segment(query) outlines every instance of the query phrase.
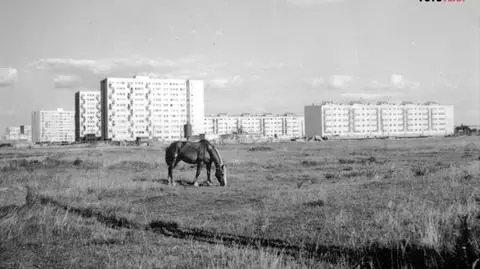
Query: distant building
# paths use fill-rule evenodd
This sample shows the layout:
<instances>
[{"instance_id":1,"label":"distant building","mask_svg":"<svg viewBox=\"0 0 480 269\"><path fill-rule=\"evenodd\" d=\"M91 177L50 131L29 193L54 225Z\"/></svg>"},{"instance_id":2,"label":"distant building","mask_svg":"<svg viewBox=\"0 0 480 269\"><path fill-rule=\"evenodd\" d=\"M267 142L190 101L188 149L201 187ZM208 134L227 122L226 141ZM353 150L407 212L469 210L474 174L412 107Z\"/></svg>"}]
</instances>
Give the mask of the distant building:
<instances>
[{"instance_id":1,"label":"distant building","mask_svg":"<svg viewBox=\"0 0 480 269\"><path fill-rule=\"evenodd\" d=\"M433 102L429 102L422 104L415 104L408 102L404 102L400 104L392 104L384 102L379 102L376 104L364 104L360 102L352 102L348 104L341 104L330 102L323 102L321 105L315 105L305 106L305 126L306 136L339 137L350 137L354 138L400 136L420 136L449 135L454 133L453 116L454 118L454 109L452 105L441 105Z\"/></svg>"},{"instance_id":2,"label":"distant building","mask_svg":"<svg viewBox=\"0 0 480 269\"><path fill-rule=\"evenodd\" d=\"M32 112L32 141L35 143L56 143L65 142L69 143L75 141L75 111L66 111L60 108L56 110L41 110Z\"/></svg>"},{"instance_id":3,"label":"distant building","mask_svg":"<svg viewBox=\"0 0 480 269\"><path fill-rule=\"evenodd\" d=\"M289 113L274 115L270 113L260 114L243 113L239 115L230 115L224 113L206 116L205 119L206 134L218 134L218 135L235 133L243 133L254 134L266 137L287 137L291 138L304 136L304 121L303 116Z\"/></svg>"},{"instance_id":4,"label":"distant building","mask_svg":"<svg viewBox=\"0 0 480 269\"><path fill-rule=\"evenodd\" d=\"M205 133L204 122L204 82L199 80L159 79L150 78L146 76L135 76L131 78L106 78L101 81L101 134L103 139L118 141L135 141L137 137L154 138L169 141L180 139L184 137L184 126L188 121L192 126L193 135Z\"/></svg>"},{"instance_id":5,"label":"distant building","mask_svg":"<svg viewBox=\"0 0 480 269\"><path fill-rule=\"evenodd\" d=\"M75 93L75 140L80 141L84 139L88 135L96 137L101 137L101 98L100 91L79 91Z\"/></svg>"},{"instance_id":6,"label":"distant building","mask_svg":"<svg viewBox=\"0 0 480 269\"><path fill-rule=\"evenodd\" d=\"M5 137L4 135L5 140L18 140L31 141L32 139L31 126L29 125L22 125L18 126L13 126L7 127L5 133Z\"/></svg>"},{"instance_id":7,"label":"distant building","mask_svg":"<svg viewBox=\"0 0 480 269\"><path fill-rule=\"evenodd\" d=\"M236 132L238 132L239 128L237 116L232 116L225 113L222 113L214 115L207 115L205 118L205 126L206 134L230 134Z\"/></svg>"}]
</instances>

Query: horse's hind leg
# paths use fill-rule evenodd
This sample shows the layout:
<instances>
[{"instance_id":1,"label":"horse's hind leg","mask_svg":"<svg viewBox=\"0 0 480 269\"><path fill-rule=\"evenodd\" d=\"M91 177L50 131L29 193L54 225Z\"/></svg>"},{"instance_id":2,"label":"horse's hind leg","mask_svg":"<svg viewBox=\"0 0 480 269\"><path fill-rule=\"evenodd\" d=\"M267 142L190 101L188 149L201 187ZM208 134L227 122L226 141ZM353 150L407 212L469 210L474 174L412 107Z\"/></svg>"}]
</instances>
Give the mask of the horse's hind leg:
<instances>
[{"instance_id":1,"label":"horse's hind leg","mask_svg":"<svg viewBox=\"0 0 480 269\"><path fill-rule=\"evenodd\" d=\"M197 165L197 169L195 179L193 185L196 187L200 186L199 185L198 181L198 177L200 176L202 166L202 162L198 162Z\"/></svg>"},{"instance_id":2,"label":"horse's hind leg","mask_svg":"<svg viewBox=\"0 0 480 269\"><path fill-rule=\"evenodd\" d=\"M173 180L173 164L172 164L168 166L168 184L171 185L175 186L176 184Z\"/></svg>"}]
</instances>

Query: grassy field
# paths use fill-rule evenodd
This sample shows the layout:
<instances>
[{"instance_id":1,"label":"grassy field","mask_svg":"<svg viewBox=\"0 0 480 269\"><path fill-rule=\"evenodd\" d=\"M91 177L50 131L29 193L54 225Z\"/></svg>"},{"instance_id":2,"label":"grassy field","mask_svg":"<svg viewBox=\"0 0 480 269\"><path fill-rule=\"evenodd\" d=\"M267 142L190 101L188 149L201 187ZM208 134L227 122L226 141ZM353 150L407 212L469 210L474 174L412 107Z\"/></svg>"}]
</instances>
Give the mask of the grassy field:
<instances>
[{"instance_id":1,"label":"grassy field","mask_svg":"<svg viewBox=\"0 0 480 269\"><path fill-rule=\"evenodd\" d=\"M174 187L168 186L163 147L96 147L11 150L0 149L0 268L353 268L357 263L373 264L375 268L451 268L464 263L469 269L480 253L480 227L478 217L480 194L480 140L476 137L386 140L328 141L317 143L291 143L252 145L218 145L219 149L228 168L229 186L194 187L189 184L193 179L196 169L182 162L174 172L174 178L181 183ZM206 173L202 170L201 179L206 179Z\"/></svg>"}]
</instances>

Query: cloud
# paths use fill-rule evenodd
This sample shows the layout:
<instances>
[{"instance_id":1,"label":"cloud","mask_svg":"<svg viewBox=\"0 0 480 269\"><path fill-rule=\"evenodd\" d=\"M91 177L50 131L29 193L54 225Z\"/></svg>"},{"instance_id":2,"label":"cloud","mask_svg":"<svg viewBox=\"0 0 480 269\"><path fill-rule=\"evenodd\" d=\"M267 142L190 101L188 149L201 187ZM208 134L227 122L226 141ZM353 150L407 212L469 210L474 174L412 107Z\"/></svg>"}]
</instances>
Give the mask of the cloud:
<instances>
[{"instance_id":1,"label":"cloud","mask_svg":"<svg viewBox=\"0 0 480 269\"><path fill-rule=\"evenodd\" d=\"M383 98L387 98L391 97L396 96L400 93L396 92L389 92L377 93L357 92L347 92L339 94L343 97L355 99L359 99L378 100Z\"/></svg>"},{"instance_id":2,"label":"cloud","mask_svg":"<svg viewBox=\"0 0 480 269\"><path fill-rule=\"evenodd\" d=\"M234 84L238 84L242 83L243 79L242 80L241 76L237 75L235 75L232 80L231 83Z\"/></svg>"},{"instance_id":3,"label":"cloud","mask_svg":"<svg viewBox=\"0 0 480 269\"><path fill-rule=\"evenodd\" d=\"M320 86L325 85L325 79L321 77L317 78L315 78L311 80L311 86L315 88Z\"/></svg>"},{"instance_id":4,"label":"cloud","mask_svg":"<svg viewBox=\"0 0 480 269\"><path fill-rule=\"evenodd\" d=\"M348 88L351 84L353 81L353 77L346 75L331 75L329 79L329 87L335 89L341 89Z\"/></svg>"},{"instance_id":5,"label":"cloud","mask_svg":"<svg viewBox=\"0 0 480 269\"><path fill-rule=\"evenodd\" d=\"M212 80L208 80L206 83L207 87L212 88L220 89L224 88L228 85L229 81L228 79L214 79Z\"/></svg>"},{"instance_id":6,"label":"cloud","mask_svg":"<svg viewBox=\"0 0 480 269\"><path fill-rule=\"evenodd\" d=\"M368 84L363 87L363 90L368 91L373 91L375 92L387 90L392 88L391 84L382 82L377 80L373 80L369 82L366 83Z\"/></svg>"},{"instance_id":7,"label":"cloud","mask_svg":"<svg viewBox=\"0 0 480 269\"><path fill-rule=\"evenodd\" d=\"M5 87L10 86L16 83L18 79L18 73L16 69L14 68L0 68L0 87Z\"/></svg>"},{"instance_id":8,"label":"cloud","mask_svg":"<svg viewBox=\"0 0 480 269\"><path fill-rule=\"evenodd\" d=\"M41 59L35 62L29 63L28 66L37 70L48 71L60 71L76 69L91 71L91 72L96 73L100 72L102 70L107 68L107 66L103 66L98 62L94 60L80 60L72 59L52 58L47 59Z\"/></svg>"},{"instance_id":9,"label":"cloud","mask_svg":"<svg viewBox=\"0 0 480 269\"><path fill-rule=\"evenodd\" d=\"M291 3L290 4L302 7L308 7L313 5L326 4L341 3L345 1L343 0L287 0L287 3Z\"/></svg>"},{"instance_id":10,"label":"cloud","mask_svg":"<svg viewBox=\"0 0 480 269\"><path fill-rule=\"evenodd\" d=\"M54 78L54 87L57 88L67 88L69 89L74 88L80 86L81 80L81 79L79 76L75 75L56 75Z\"/></svg>"},{"instance_id":11,"label":"cloud","mask_svg":"<svg viewBox=\"0 0 480 269\"><path fill-rule=\"evenodd\" d=\"M173 60L169 59L160 60L137 56L128 58L116 58L93 60L86 60L58 58L42 59L29 64L29 70L39 70L51 73L55 75L72 74L79 75L82 79L87 80L92 76L120 76L147 75L158 78L195 79L210 79L214 73L217 77L219 73L219 68L223 67L223 63L207 61L205 55L195 54Z\"/></svg>"},{"instance_id":12,"label":"cloud","mask_svg":"<svg viewBox=\"0 0 480 269\"><path fill-rule=\"evenodd\" d=\"M400 89L414 89L420 86L420 83L411 81L406 78L400 74L393 74L391 77L390 82L393 87Z\"/></svg>"},{"instance_id":13,"label":"cloud","mask_svg":"<svg viewBox=\"0 0 480 269\"><path fill-rule=\"evenodd\" d=\"M187 58L178 61L166 60L157 60L141 57L134 57L132 58L119 58L95 60L84 59L82 60L63 58L53 58L43 59L30 63L28 66L33 69L51 72L80 71L85 71L99 75L108 75L108 74L119 70L128 69L130 70L137 69L171 68L172 67L178 66L182 63L191 63L197 61L197 59Z\"/></svg>"},{"instance_id":14,"label":"cloud","mask_svg":"<svg viewBox=\"0 0 480 269\"><path fill-rule=\"evenodd\" d=\"M13 116L17 114L17 111L15 109L3 107L0 107L0 116L4 117L7 116Z\"/></svg>"},{"instance_id":15,"label":"cloud","mask_svg":"<svg viewBox=\"0 0 480 269\"><path fill-rule=\"evenodd\" d=\"M218 29L217 31L216 29L215 35L220 36L224 35L224 34L222 29Z\"/></svg>"},{"instance_id":16,"label":"cloud","mask_svg":"<svg viewBox=\"0 0 480 269\"><path fill-rule=\"evenodd\" d=\"M206 87L208 88L215 89L232 90L232 89L241 85L245 82L243 78L239 75L235 75L230 79L219 79L207 80L206 83Z\"/></svg>"}]
</instances>

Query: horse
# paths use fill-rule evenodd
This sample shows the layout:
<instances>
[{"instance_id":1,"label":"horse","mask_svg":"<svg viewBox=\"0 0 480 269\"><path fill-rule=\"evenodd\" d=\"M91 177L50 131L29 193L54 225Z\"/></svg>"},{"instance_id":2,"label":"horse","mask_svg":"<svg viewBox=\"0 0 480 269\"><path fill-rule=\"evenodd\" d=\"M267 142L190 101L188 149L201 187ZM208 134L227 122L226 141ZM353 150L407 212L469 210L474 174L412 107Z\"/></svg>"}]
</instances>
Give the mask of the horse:
<instances>
[{"instance_id":1,"label":"horse","mask_svg":"<svg viewBox=\"0 0 480 269\"><path fill-rule=\"evenodd\" d=\"M210 174L212 163L214 163L216 168L215 175L221 186L227 186L227 173L226 168L218 151L207 139L202 139L196 142L190 141L173 141L166 149L165 156L165 160L168 166L168 184L175 186L173 179L172 171L177 165L181 161L191 164L197 164L197 169L195 179L193 184L196 188L199 186L198 179L201 170L204 164L206 165L207 175L207 184L212 185Z\"/></svg>"}]
</instances>

